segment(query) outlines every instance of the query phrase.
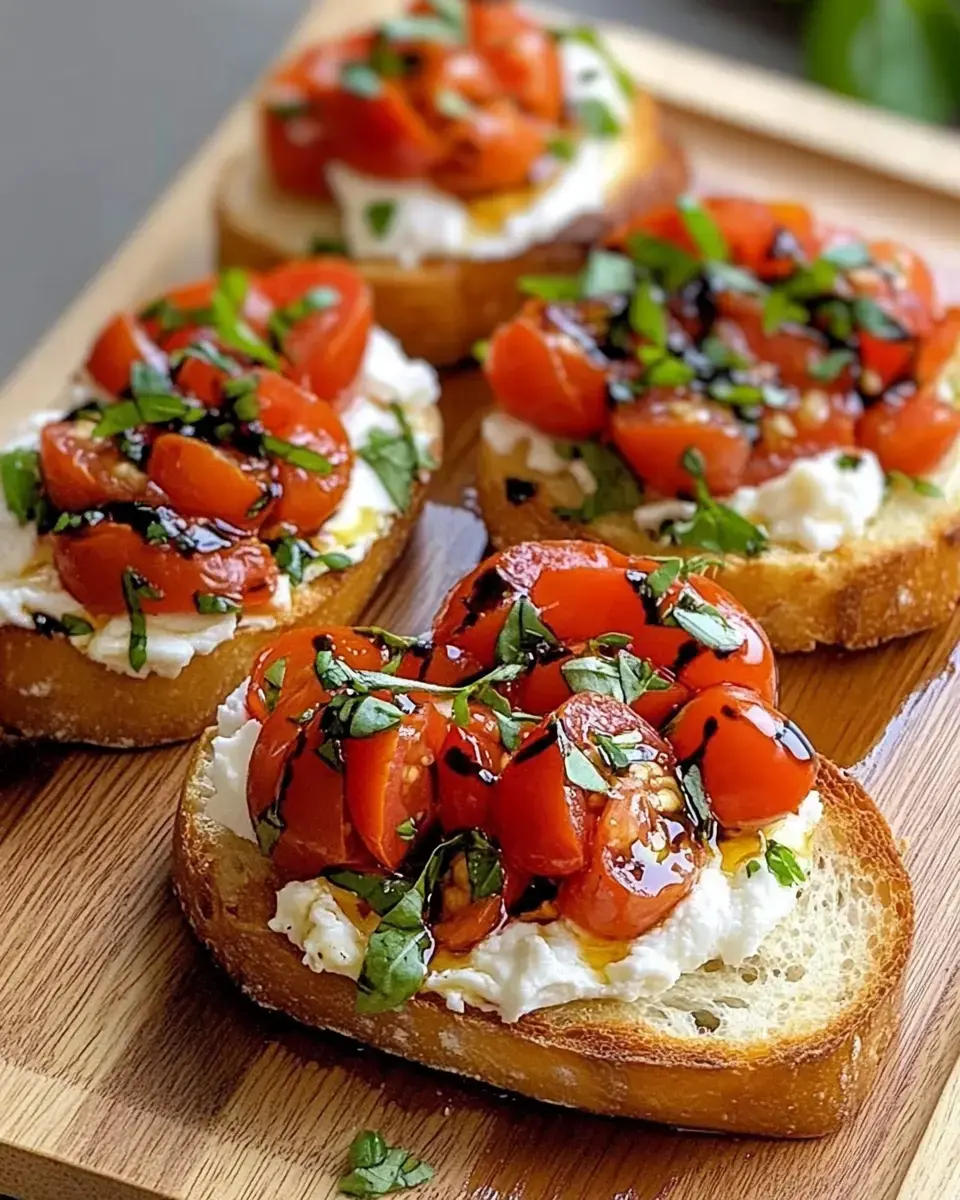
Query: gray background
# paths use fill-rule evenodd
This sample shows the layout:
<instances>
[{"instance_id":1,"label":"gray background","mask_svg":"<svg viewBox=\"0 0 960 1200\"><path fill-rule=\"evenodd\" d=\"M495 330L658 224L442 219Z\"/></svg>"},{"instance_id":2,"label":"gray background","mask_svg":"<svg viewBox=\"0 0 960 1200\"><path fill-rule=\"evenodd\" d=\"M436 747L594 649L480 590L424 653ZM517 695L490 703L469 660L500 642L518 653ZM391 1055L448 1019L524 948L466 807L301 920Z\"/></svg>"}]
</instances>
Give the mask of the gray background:
<instances>
[{"instance_id":1,"label":"gray background","mask_svg":"<svg viewBox=\"0 0 960 1200\"><path fill-rule=\"evenodd\" d=\"M304 0L0 0L0 378L4 377L124 239L172 177L279 50L305 5ZM565 5L595 18L613 17L768 66L797 70L793 8L761 0L570 0Z\"/></svg>"}]
</instances>

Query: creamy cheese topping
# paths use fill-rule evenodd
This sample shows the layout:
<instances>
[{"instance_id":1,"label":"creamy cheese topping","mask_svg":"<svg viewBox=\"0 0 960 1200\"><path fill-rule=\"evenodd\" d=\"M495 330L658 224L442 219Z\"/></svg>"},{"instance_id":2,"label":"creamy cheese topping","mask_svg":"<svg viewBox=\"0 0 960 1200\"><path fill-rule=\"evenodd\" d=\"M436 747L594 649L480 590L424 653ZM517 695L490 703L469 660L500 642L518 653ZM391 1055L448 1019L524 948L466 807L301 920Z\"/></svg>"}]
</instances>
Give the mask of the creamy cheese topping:
<instances>
[{"instance_id":1,"label":"creamy cheese topping","mask_svg":"<svg viewBox=\"0 0 960 1200\"><path fill-rule=\"evenodd\" d=\"M130 621L125 615L98 620L86 613L76 599L63 589L47 549L32 523L21 527L6 505L0 489L0 623L34 629L33 612L60 618L71 613L94 624L94 635L70 638L73 647L115 672L140 677L155 674L174 679L196 656L207 655L243 629L274 627L277 617L291 608L290 579L281 574L270 607L245 615L184 613L147 615L147 659L138 673L129 664ZM365 446L372 429L399 433L399 422L389 406L400 404L420 449L426 451L440 432L436 405L440 389L435 372L425 362L407 359L395 338L378 328L369 337L357 398L341 416L353 448ZM397 508L371 467L357 456L343 501L311 542L323 553L336 550L357 564L397 518ZM61 416L61 410L36 414L5 447L36 445L40 427ZM310 564L304 575L308 581L329 569L319 562ZM81 388L80 400L90 394Z\"/></svg>"},{"instance_id":2,"label":"creamy cheese topping","mask_svg":"<svg viewBox=\"0 0 960 1200\"><path fill-rule=\"evenodd\" d=\"M610 138L583 137L571 161L561 165L551 158L544 165L550 180L533 193L529 203L501 217L491 201L492 219L485 219L483 199L471 205L422 181L383 180L363 175L342 163L329 164L326 174L342 217L342 232L351 257L392 259L409 269L430 256L493 260L514 257L536 244L549 241L579 217L604 212L610 191L629 169L630 137L623 134ZM604 57L586 43L570 38L559 43L564 96L571 113L587 99L600 100L626 129L630 119L630 104ZM366 216L371 205L392 205L392 216L385 229L377 233Z\"/></svg>"},{"instance_id":3,"label":"creamy cheese topping","mask_svg":"<svg viewBox=\"0 0 960 1200\"><path fill-rule=\"evenodd\" d=\"M815 552L829 552L847 542L862 536L883 505L885 492L884 474L875 456L869 450L833 451L795 460L784 473L756 487L742 487L722 501L765 529L772 543ZM497 454L511 454L517 445L526 445L526 464L531 470L548 475L567 472L574 478L585 496L595 490L596 480L583 477L584 463L562 457L550 437L505 413L492 412L483 420L483 438ZM638 506L632 515L639 529L655 534L665 521L688 518L696 509L689 501L670 498ZM858 459L856 467L849 463L852 456Z\"/></svg>"},{"instance_id":4,"label":"creamy cheese topping","mask_svg":"<svg viewBox=\"0 0 960 1200\"><path fill-rule=\"evenodd\" d=\"M496 1013L509 1023L536 1009L581 999L613 999L628 1001L658 996L682 976L717 958L736 966L757 952L765 938L789 915L797 901L798 887L779 884L760 855L740 861L736 871L728 874L716 859L703 869L691 891L661 924L622 948L623 956L601 968L591 964L589 950L597 944L563 918L545 924L513 921L477 945L458 965L429 973L423 989L442 995L448 1007L461 1013L467 1005ZM316 972L328 971L356 979L360 973L368 937L337 903L337 890L323 879L292 882L278 891L276 913L269 926L302 950L304 964ZM246 776L259 722L248 717L244 705L245 683L222 704L204 782L207 814L246 840L256 841L246 805ZM811 834L823 813L818 793L809 794L796 812L766 828L766 837L792 849L805 869L809 866Z\"/></svg>"}]
</instances>

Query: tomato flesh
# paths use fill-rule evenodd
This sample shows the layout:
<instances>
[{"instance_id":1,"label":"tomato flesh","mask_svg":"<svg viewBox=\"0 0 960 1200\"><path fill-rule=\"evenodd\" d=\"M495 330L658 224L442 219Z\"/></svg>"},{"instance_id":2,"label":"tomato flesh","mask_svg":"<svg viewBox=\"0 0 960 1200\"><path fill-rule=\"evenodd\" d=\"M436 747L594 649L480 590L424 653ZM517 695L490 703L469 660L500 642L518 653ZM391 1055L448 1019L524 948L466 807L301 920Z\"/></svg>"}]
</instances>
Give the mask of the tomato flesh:
<instances>
[{"instance_id":1,"label":"tomato flesh","mask_svg":"<svg viewBox=\"0 0 960 1200\"><path fill-rule=\"evenodd\" d=\"M40 459L44 488L51 501L58 509L78 511L97 508L107 502L140 500L146 490L147 478L142 472L122 456L111 439L93 437L79 431L75 422L55 422L43 427L40 436Z\"/></svg>"},{"instance_id":2,"label":"tomato flesh","mask_svg":"<svg viewBox=\"0 0 960 1200\"><path fill-rule=\"evenodd\" d=\"M136 362L144 362L162 373L166 373L167 358L131 314L118 314L100 333L91 350L85 367L96 383L114 396L118 396L129 388L131 369Z\"/></svg>"},{"instance_id":3,"label":"tomato flesh","mask_svg":"<svg viewBox=\"0 0 960 1200\"><path fill-rule=\"evenodd\" d=\"M496 724L486 709L472 708L468 726L451 725L437 759L437 787L439 799L439 819L445 833L466 829L480 829L489 835L495 834L491 812L494 792L503 755Z\"/></svg>"},{"instance_id":4,"label":"tomato flesh","mask_svg":"<svg viewBox=\"0 0 960 1200\"><path fill-rule=\"evenodd\" d=\"M698 764L715 818L723 828L756 828L795 811L815 783L816 755L799 729L752 690L729 683L720 683L696 694L672 720L666 732L681 764Z\"/></svg>"},{"instance_id":5,"label":"tomato flesh","mask_svg":"<svg viewBox=\"0 0 960 1200\"><path fill-rule=\"evenodd\" d=\"M954 442L960 429L960 409L940 399L935 384L928 384L905 399L897 398L885 399L868 409L859 422L858 437L860 445L874 452L886 471L898 470L912 476L921 476L936 468Z\"/></svg>"},{"instance_id":6,"label":"tomato flesh","mask_svg":"<svg viewBox=\"0 0 960 1200\"><path fill-rule=\"evenodd\" d=\"M326 700L328 695L321 686L315 670L317 654L322 650L329 650L356 670L380 670L384 664L383 651L372 641L346 626L314 626L294 629L286 632L260 652L252 668L246 699L248 713L258 719L265 722L271 710L266 697L273 694L277 686L271 687L266 679L269 672L282 662L282 680L279 686L280 696L285 699L294 692L301 710Z\"/></svg>"}]
</instances>

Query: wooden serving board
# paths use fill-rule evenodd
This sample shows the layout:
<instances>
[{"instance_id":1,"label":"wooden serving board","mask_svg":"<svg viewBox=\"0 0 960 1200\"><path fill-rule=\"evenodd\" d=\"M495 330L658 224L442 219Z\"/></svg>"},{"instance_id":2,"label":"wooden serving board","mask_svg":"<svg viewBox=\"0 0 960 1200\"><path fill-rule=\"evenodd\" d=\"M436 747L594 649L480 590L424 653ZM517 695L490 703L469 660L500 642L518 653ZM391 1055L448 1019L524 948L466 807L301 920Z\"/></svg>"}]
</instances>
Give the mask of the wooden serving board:
<instances>
[{"instance_id":1,"label":"wooden serving board","mask_svg":"<svg viewBox=\"0 0 960 1200\"><path fill-rule=\"evenodd\" d=\"M492 1200L580 1197L629 1200L770 1200L929 1200L960 1195L960 801L958 797L960 686L954 676L960 617L928 635L858 656L828 653L783 662L784 704L826 754L852 768L876 797L903 843L918 895L918 935L907 987L902 1038L865 1110L833 1139L796 1144L694 1135L552 1109L419 1069L256 1010L214 969L182 924L166 878L171 820L189 747L123 754L26 745L0 750L0 1189L24 1200L314 1200L331 1195L355 1131L374 1126L436 1167L435 1181L416 1196ZM670 113L706 186L793 196L815 203L829 216L910 240L932 255L946 287L960 301L960 258L949 254L959 210L948 196L776 141L705 116L697 88L680 97L673 72ZM75 304L0 395L0 426L8 427L55 396L100 322L111 311L210 268L209 201L220 163L250 135L248 111L233 114L114 261ZM371 609L370 618L410 632L424 627L441 592L481 555L486 538L481 523L461 506L485 392L475 374L445 379L446 460L411 549ZM641 76L662 47L651 39L620 34L617 48ZM311 19L313 29L334 27L333 3ZM360 21L371 7L358 0L336 11ZM766 114L785 99L768 83Z\"/></svg>"}]
</instances>

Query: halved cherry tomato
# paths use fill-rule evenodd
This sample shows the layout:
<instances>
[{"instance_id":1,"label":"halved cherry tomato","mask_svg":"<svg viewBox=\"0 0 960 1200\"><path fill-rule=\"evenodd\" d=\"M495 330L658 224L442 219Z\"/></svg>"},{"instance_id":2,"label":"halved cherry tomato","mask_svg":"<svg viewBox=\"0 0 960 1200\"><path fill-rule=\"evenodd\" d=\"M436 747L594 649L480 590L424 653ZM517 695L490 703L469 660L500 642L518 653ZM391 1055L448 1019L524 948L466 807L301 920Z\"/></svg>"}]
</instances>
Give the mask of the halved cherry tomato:
<instances>
[{"instance_id":1,"label":"halved cherry tomato","mask_svg":"<svg viewBox=\"0 0 960 1200\"><path fill-rule=\"evenodd\" d=\"M654 801L673 780L652 764L641 764L650 774L632 773L615 780L597 827L587 868L563 882L556 900L561 914L594 936L630 942L660 922L692 888L704 856L702 848L694 840L678 812L660 813Z\"/></svg>"},{"instance_id":2,"label":"halved cherry tomato","mask_svg":"<svg viewBox=\"0 0 960 1200\"><path fill-rule=\"evenodd\" d=\"M269 603L277 580L277 569L267 545L247 537L214 550L184 555L171 543L149 544L131 526L108 521L74 532L54 536L54 559L63 587L91 612L101 614L124 614L127 610L122 583L125 571L133 570L161 595L157 598L139 597L144 613L194 612L196 594L215 594L248 608Z\"/></svg>"},{"instance_id":3,"label":"halved cherry tomato","mask_svg":"<svg viewBox=\"0 0 960 1200\"><path fill-rule=\"evenodd\" d=\"M659 613L667 615L684 589L717 612L727 629L741 641L733 651L716 651L674 624L648 622L634 643L634 651L638 657L649 659L655 666L671 670L681 685L695 692L720 681L731 681L754 689L768 701L775 702L777 694L777 669L771 646L761 626L734 597L713 580L702 576L691 576L685 584L675 583L659 603Z\"/></svg>"},{"instance_id":4,"label":"halved cherry tomato","mask_svg":"<svg viewBox=\"0 0 960 1200\"><path fill-rule=\"evenodd\" d=\"M271 859L280 873L289 878L312 878L330 866L374 868L375 862L351 826L346 809L343 775L317 753L324 743L319 714L304 727L292 719L301 713L296 695L289 694L281 698L276 710L265 718L251 756L247 780L248 807L255 829L262 820L273 835L279 825L280 831L271 851Z\"/></svg>"},{"instance_id":5,"label":"halved cherry tomato","mask_svg":"<svg viewBox=\"0 0 960 1200\"><path fill-rule=\"evenodd\" d=\"M870 266L855 269L845 274L855 294L874 299L884 312L904 328L908 335L924 337L930 332L941 311L934 281L927 265L915 252L901 244L889 241L874 241L866 244L872 261Z\"/></svg>"},{"instance_id":6,"label":"halved cherry tomato","mask_svg":"<svg viewBox=\"0 0 960 1200\"><path fill-rule=\"evenodd\" d=\"M927 383L936 380L947 364L960 355L960 308L952 308L946 314L943 320L937 324L929 336L921 342L916 367L917 382L921 387Z\"/></svg>"},{"instance_id":7,"label":"halved cherry tomato","mask_svg":"<svg viewBox=\"0 0 960 1200\"><path fill-rule=\"evenodd\" d=\"M752 451L743 479L746 485L757 485L784 472L795 459L815 455L829 449L857 446L857 420L863 408L859 398L853 391L847 395L812 390L798 396L782 409L767 409L759 419L760 436Z\"/></svg>"},{"instance_id":8,"label":"halved cherry tomato","mask_svg":"<svg viewBox=\"0 0 960 1200\"><path fill-rule=\"evenodd\" d=\"M328 258L288 263L261 278L260 287L271 303L280 310L297 303L312 292L327 289L337 294L337 301L297 321L282 339L282 350L290 365L287 373L322 400L333 401L346 392L359 373L373 320L372 297L369 287L354 267L344 259Z\"/></svg>"},{"instance_id":9,"label":"halved cherry tomato","mask_svg":"<svg viewBox=\"0 0 960 1200\"><path fill-rule=\"evenodd\" d=\"M165 373L167 369L167 359L162 350L154 343L132 314L122 313L112 319L103 329L94 343L86 362L86 368L95 381L108 392L116 396L121 394L129 387L131 367L138 362L144 362L158 371Z\"/></svg>"},{"instance_id":10,"label":"halved cherry tomato","mask_svg":"<svg viewBox=\"0 0 960 1200\"><path fill-rule=\"evenodd\" d=\"M861 446L874 452L886 471L897 470L912 476L923 475L938 465L960 432L960 409L940 399L935 384L928 384L906 398L891 396L867 409L858 425L858 439Z\"/></svg>"},{"instance_id":11,"label":"halved cherry tomato","mask_svg":"<svg viewBox=\"0 0 960 1200\"><path fill-rule=\"evenodd\" d=\"M423 178L428 176L443 156L444 142L438 132L431 128L411 102L400 80L384 78L376 95L369 97L339 87L324 98L322 108L330 159L345 162L362 174L381 179Z\"/></svg>"},{"instance_id":12,"label":"halved cherry tomato","mask_svg":"<svg viewBox=\"0 0 960 1200\"><path fill-rule=\"evenodd\" d=\"M917 340L911 337L900 339L882 339L862 330L859 336L862 371L860 383L861 390L870 395L878 395L891 386L907 378L911 371L917 349Z\"/></svg>"},{"instance_id":13,"label":"halved cherry tomato","mask_svg":"<svg viewBox=\"0 0 960 1200\"><path fill-rule=\"evenodd\" d=\"M849 392L853 384L853 376L848 366L832 380L819 380L812 373L830 351L830 345L823 331L807 326L787 324L769 332L764 328L763 307L756 297L735 292L723 292L717 298L717 308L722 320L738 329L743 344L754 361L773 365L777 369L776 382L786 387L799 389L814 388L824 392Z\"/></svg>"},{"instance_id":14,"label":"halved cherry tomato","mask_svg":"<svg viewBox=\"0 0 960 1200\"><path fill-rule=\"evenodd\" d=\"M451 953L464 953L497 929L507 919L503 898L499 895L493 895L469 903L451 915L442 919L431 927L431 931L438 945Z\"/></svg>"},{"instance_id":15,"label":"halved cherry tomato","mask_svg":"<svg viewBox=\"0 0 960 1200\"><path fill-rule=\"evenodd\" d=\"M515 98L524 109L550 123L557 123L560 119L563 101L560 61L556 43L549 33L510 4L471 4L468 9L470 40L485 62L491 67L504 91Z\"/></svg>"},{"instance_id":16,"label":"halved cherry tomato","mask_svg":"<svg viewBox=\"0 0 960 1200\"><path fill-rule=\"evenodd\" d=\"M497 406L516 418L552 436L579 439L595 436L603 427L606 417L606 362L601 357L593 356L568 334L545 322L545 308L541 302L529 301L513 321L499 327L492 337L484 366Z\"/></svg>"},{"instance_id":17,"label":"halved cherry tomato","mask_svg":"<svg viewBox=\"0 0 960 1200\"><path fill-rule=\"evenodd\" d=\"M570 698L531 732L505 765L495 792L493 818L506 861L532 874L559 876L571 875L587 866L593 827L606 798L605 793L588 791L571 780L566 762L573 747L596 761L595 733L614 735L630 731L640 732L654 757L666 762L670 757L669 749L656 732L627 706L611 698L582 693Z\"/></svg>"},{"instance_id":18,"label":"halved cherry tomato","mask_svg":"<svg viewBox=\"0 0 960 1200\"><path fill-rule=\"evenodd\" d=\"M493 101L452 122L445 136L446 150L430 172L431 179L441 188L456 195L473 196L517 189L529 182L533 165L546 151L548 128L537 118L524 113L508 98Z\"/></svg>"},{"instance_id":19,"label":"halved cherry tomato","mask_svg":"<svg viewBox=\"0 0 960 1200\"><path fill-rule=\"evenodd\" d=\"M631 403L617 405L611 415L610 429L615 445L649 491L662 496L693 493L694 481L682 462L685 452L693 448L702 456L705 481L712 494L722 496L734 492L741 481L750 453L749 443L740 423L730 410L719 404L679 392L654 389Z\"/></svg>"},{"instance_id":20,"label":"halved cherry tomato","mask_svg":"<svg viewBox=\"0 0 960 1200\"><path fill-rule=\"evenodd\" d=\"M397 669L397 676L447 686L455 686L482 674L484 666L470 654L456 646L436 645L425 651L416 648L406 651Z\"/></svg>"},{"instance_id":21,"label":"halved cherry tomato","mask_svg":"<svg viewBox=\"0 0 960 1200\"><path fill-rule=\"evenodd\" d=\"M332 406L315 398L291 381L273 372L258 371L257 394L260 406L260 421L271 435L294 447L305 447L327 461L326 472L297 465L283 458L284 451L277 450L276 477L282 491L270 514L270 532L287 532L314 533L337 507L349 484L353 453L345 430ZM268 443L267 454L273 453Z\"/></svg>"},{"instance_id":22,"label":"halved cherry tomato","mask_svg":"<svg viewBox=\"0 0 960 1200\"><path fill-rule=\"evenodd\" d=\"M465 727L451 724L437 759L437 784L439 800L439 818L445 832L466 829L480 829L491 836L495 834L491 814L493 795L504 755L496 722L489 710L478 706L471 706L469 725Z\"/></svg>"},{"instance_id":23,"label":"halved cherry tomato","mask_svg":"<svg viewBox=\"0 0 960 1200\"><path fill-rule=\"evenodd\" d=\"M516 599L529 592L545 572L555 572L564 577L573 569L602 570L611 566L627 566L629 558L596 542L572 541L521 543L484 560L449 592L434 618L433 633L437 644L457 647L469 653L486 668L493 665L497 638ZM606 631L591 628L583 637Z\"/></svg>"},{"instance_id":24,"label":"halved cherry tomato","mask_svg":"<svg viewBox=\"0 0 960 1200\"><path fill-rule=\"evenodd\" d=\"M372 640L356 632L351 627L331 625L291 629L261 651L252 668L246 699L249 714L264 722L272 709L267 699L277 685L268 686L267 673L282 660L282 680L279 686L280 697L285 700L291 695L297 696L298 711L326 700L328 695L321 686L315 670L316 656L322 650L331 650L353 668L359 670L380 670L384 662L383 652Z\"/></svg>"},{"instance_id":25,"label":"halved cherry tomato","mask_svg":"<svg viewBox=\"0 0 960 1200\"><path fill-rule=\"evenodd\" d=\"M63 421L43 426L40 436L40 462L46 494L58 509L76 511L95 508L112 501L127 501L142 498L147 485L147 478L143 472L121 455L111 438L94 438L87 432L81 432L77 422Z\"/></svg>"},{"instance_id":26,"label":"halved cherry tomato","mask_svg":"<svg viewBox=\"0 0 960 1200\"><path fill-rule=\"evenodd\" d=\"M160 297L179 318L172 328L165 330L159 317L145 317L142 323L147 332L168 353L182 348L201 337L216 341L215 331L210 325L210 312L214 296L220 282L218 276L209 276L171 289ZM261 289L256 277L248 273L234 271L235 277L247 279L240 314L257 334L263 335L273 306ZM227 355L243 357L238 351L224 346ZM145 307L148 311L152 302Z\"/></svg>"},{"instance_id":27,"label":"halved cherry tomato","mask_svg":"<svg viewBox=\"0 0 960 1200\"><path fill-rule=\"evenodd\" d=\"M408 78L407 87L411 100L432 125L442 131L451 118L444 112L444 102L453 94L472 106L482 106L496 99L501 90L497 76L487 60L467 47L453 47L439 43L423 44L417 47L418 69Z\"/></svg>"},{"instance_id":28,"label":"halved cherry tomato","mask_svg":"<svg viewBox=\"0 0 960 1200\"><path fill-rule=\"evenodd\" d=\"M446 732L447 721L429 702L405 715L398 725L369 737L347 737L342 742L348 808L351 820L363 842L381 865L393 871L399 867L414 843L431 825L435 816L435 785L433 767ZM407 821L413 822L410 836L406 836Z\"/></svg>"},{"instance_id":29,"label":"halved cherry tomato","mask_svg":"<svg viewBox=\"0 0 960 1200\"><path fill-rule=\"evenodd\" d=\"M221 449L195 438L170 433L161 435L152 446L148 467L149 477L166 495L175 509L183 515L219 518L241 529L256 529L270 516L270 506L257 508L264 496L269 483L266 467L227 449Z\"/></svg>"},{"instance_id":30,"label":"halved cherry tomato","mask_svg":"<svg viewBox=\"0 0 960 1200\"><path fill-rule=\"evenodd\" d=\"M749 828L763 825L795 811L814 785L817 755L797 727L752 690L724 682L698 693L673 719L665 732L680 762L698 764L714 815L723 828Z\"/></svg>"}]
</instances>

